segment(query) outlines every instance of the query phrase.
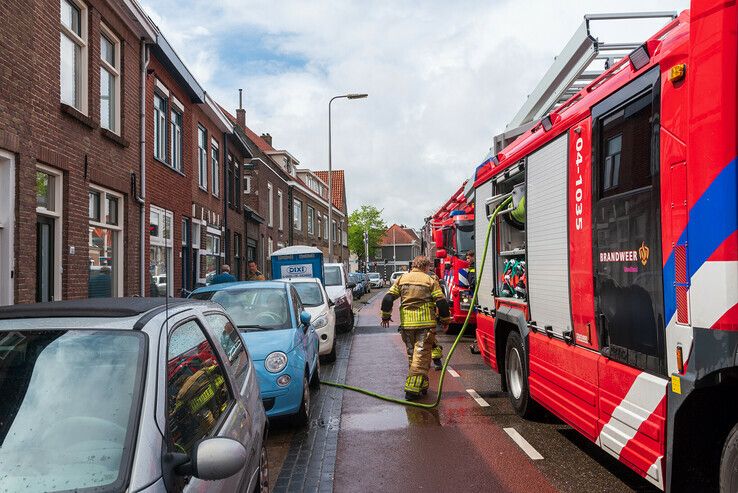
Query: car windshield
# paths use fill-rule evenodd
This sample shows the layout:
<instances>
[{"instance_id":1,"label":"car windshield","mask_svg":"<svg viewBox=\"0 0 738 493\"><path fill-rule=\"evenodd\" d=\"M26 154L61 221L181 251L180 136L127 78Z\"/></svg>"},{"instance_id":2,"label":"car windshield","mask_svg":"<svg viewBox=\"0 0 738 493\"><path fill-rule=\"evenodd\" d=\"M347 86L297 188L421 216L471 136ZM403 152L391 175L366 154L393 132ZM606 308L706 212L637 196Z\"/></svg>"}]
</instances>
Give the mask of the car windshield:
<instances>
[{"instance_id":1,"label":"car windshield","mask_svg":"<svg viewBox=\"0 0 738 493\"><path fill-rule=\"evenodd\" d=\"M361 281L361 276L355 273L350 273L349 275L349 279L351 282L358 283Z\"/></svg>"},{"instance_id":2,"label":"car windshield","mask_svg":"<svg viewBox=\"0 0 738 493\"><path fill-rule=\"evenodd\" d=\"M319 285L314 282L297 282L293 284L298 294L303 305L307 307L314 307L322 305L324 301L322 291Z\"/></svg>"},{"instance_id":3,"label":"car windshield","mask_svg":"<svg viewBox=\"0 0 738 493\"><path fill-rule=\"evenodd\" d=\"M381 278L379 273L369 273L368 275L370 279L374 280L378 280Z\"/></svg>"},{"instance_id":4,"label":"car windshield","mask_svg":"<svg viewBox=\"0 0 738 493\"><path fill-rule=\"evenodd\" d=\"M462 222L459 222L457 226L457 251L459 257L462 257L468 252L473 250L475 241L474 230L474 224L470 221L466 221Z\"/></svg>"},{"instance_id":5,"label":"car windshield","mask_svg":"<svg viewBox=\"0 0 738 493\"><path fill-rule=\"evenodd\" d=\"M194 293L191 298L214 301L221 304L234 321L239 329L250 330L283 329L292 327L290 312L286 290L281 287L266 287L262 288L232 289Z\"/></svg>"},{"instance_id":6,"label":"car windshield","mask_svg":"<svg viewBox=\"0 0 738 493\"><path fill-rule=\"evenodd\" d=\"M325 278L325 286L339 286L343 285L341 271L339 266L325 266L324 270Z\"/></svg>"},{"instance_id":7,"label":"car windshield","mask_svg":"<svg viewBox=\"0 0 738 493\"><path fill-rule=\"evenodd\" d=\"M120 487L126 482L125 473L133 448L130 441L136 431L132 418L135 414L145 358L144 337L140 332L63 330L0 332L0 478L3 491L39 492L99 488L116 484Z\"/></svg>"}]
</instances>

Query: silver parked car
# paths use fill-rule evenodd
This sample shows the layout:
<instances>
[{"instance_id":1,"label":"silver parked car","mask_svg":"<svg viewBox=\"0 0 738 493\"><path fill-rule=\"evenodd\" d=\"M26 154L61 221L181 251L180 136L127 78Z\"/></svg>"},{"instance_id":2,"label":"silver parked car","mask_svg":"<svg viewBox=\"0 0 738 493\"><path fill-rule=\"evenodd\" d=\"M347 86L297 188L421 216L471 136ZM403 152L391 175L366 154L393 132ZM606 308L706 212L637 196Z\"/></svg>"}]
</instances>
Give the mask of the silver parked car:
<instances>
[{"instance_id":1,"label":"silver parked car","mask_svg":"<svg viewBox=\"0 0 738 493\"><path fill-rule=\"evenodd\" d=\"M42 492L65 491L116 491L159 492L180 491L237 492L268 491L268 469L266 445L267 422L249 353L232 322L220 306L215 303L175 299L128 298L124 299L95 299L0 307L0 479L6 491Z\"/></svg>"}]
</instances>

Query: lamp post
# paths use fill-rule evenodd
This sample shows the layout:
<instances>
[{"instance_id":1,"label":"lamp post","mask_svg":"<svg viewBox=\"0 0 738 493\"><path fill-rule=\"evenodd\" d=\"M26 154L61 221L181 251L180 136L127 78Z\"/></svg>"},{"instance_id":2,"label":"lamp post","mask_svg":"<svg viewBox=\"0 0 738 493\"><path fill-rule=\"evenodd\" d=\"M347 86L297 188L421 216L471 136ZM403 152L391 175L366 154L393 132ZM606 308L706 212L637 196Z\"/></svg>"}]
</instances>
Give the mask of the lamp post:
<instances>
[{"instance_id":1,"label":"lamp post","mask_svg":"<svg viewBox=\"0 0 738 493\"><path fill-rule=\"evenodd\" d=\"M328 239L328 261L332 263L333 255L333 238L332 215L332 162L331 110L331 105L334 100L343 98L350 99L360 99L365 98L369 95L367 94L352 93L343 95L335 96L329 100L329 115L328 122L329 126L328 145L329 149L328 170L328 224L329 228Z\"/></svg>"}]
</instances>

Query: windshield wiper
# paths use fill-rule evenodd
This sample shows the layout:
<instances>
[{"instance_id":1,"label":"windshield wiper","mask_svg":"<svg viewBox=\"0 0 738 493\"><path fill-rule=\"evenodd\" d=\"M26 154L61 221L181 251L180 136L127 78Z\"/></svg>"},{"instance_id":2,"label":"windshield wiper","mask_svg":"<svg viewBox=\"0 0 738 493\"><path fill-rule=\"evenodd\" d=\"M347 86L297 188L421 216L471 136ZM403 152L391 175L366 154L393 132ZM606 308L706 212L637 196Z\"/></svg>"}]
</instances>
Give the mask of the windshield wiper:
<instances>
[{"instance_id":1,"label":"windshield wiper","mask_svg":"<svg viewBox=\"0 0 738 493\"><path fill-rule=\"evenodd\" d=\"M240 329L249 329L264 330L268 330L271 328L270 327L259 325L238 325L237 328Z\"/></svg>"}]
</instances>

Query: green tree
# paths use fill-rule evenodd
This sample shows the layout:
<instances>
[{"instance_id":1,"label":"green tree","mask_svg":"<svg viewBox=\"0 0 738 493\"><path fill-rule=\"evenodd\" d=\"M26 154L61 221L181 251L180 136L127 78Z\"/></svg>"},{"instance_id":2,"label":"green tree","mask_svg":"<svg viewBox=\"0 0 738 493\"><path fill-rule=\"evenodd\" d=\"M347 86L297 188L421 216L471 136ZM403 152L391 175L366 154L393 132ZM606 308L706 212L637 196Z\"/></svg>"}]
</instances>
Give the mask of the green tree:
<instances>
[{"instance_id":1,"label":"green tree","mask_svg":"<svg viewBox=\"0 0 738 493\"><path fill-rule=\"evenodd\" d=\"M364 259L365 255L364 238L364 232L368 230L369 240L369 258L372 258L387 227L381 216L383 211L371 205L362 205L359 210L355 210L349 215L348 244L350 251L358 255L359 259Z\"/></svg>"}]
</instances>

